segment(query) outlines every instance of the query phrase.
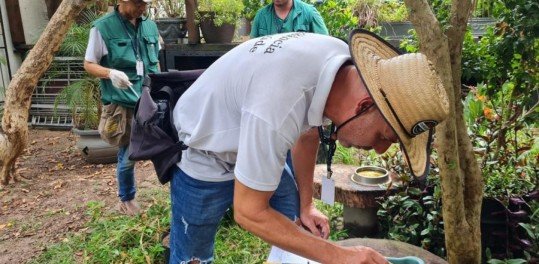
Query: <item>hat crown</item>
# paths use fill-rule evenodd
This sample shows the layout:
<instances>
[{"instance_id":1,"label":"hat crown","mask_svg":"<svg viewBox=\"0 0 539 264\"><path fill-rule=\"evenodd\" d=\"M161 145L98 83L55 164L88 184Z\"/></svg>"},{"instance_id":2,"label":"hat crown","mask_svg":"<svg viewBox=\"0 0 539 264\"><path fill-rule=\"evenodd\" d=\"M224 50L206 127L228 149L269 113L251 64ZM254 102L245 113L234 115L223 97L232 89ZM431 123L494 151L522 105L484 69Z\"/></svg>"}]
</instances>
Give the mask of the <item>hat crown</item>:
<instances>
[{"instance_id":1,"label":"hat crown","mask_svg":"<svg viewBox=\"0 0 539 264\"><path fill-rule=\"evenodd\" d=\"M398 138L413 175L422 176L427 173L430 165L429 159L434 126L445 119L449 114L449 102L441 80L425 56L421 54L412 54L400 55L401 52L379 36L364 30L358 29L351 32L350 39L350 48L353 59L367 90L373 99L385 120L391 127L396 134Z\"/></svg>"},{"instance_id":2,"label":"hat crown","mask_svg":"<svg viewBox=\"0 0 539 264\"><path fill-rule=\"evenodd\" d=\"M449 103L441 81L428 60L425 55L418 53L411 53L398 56L387 59L378 58L376 64L380 85L380 89L387 104L404 130L412 137L429 130L442 121L448 116Z\"/></svg>"}]
</instances>

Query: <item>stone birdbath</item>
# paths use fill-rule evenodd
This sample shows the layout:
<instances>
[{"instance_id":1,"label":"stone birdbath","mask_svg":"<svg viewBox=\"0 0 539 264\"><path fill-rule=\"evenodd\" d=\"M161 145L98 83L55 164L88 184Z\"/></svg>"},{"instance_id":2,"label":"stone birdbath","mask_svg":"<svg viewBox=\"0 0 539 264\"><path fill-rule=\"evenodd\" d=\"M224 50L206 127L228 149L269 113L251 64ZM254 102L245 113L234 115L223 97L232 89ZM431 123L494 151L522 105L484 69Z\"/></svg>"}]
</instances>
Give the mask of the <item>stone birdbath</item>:
<instances>
[{"instance_id":1,"label":"stone birdbath","mask_svg":"<svg viewBox=\"0 0 539 264\"><path fill-rule=\"evenodd\" d=\"M333 175L332 177L335 182L335 201L343 204L343 215L344 227L348 230L351 237L357 237L374 236L378 230L377 213L378 205L376 198L383 196L388 191L386 187L378 185L367 185L359 184L351 180L351 178L358 166L351 165L335 164L332 165ZM320 164L315 166L314 179L314 187L313 196L320 200L321 185L322 177L326 176L326 164Z\"/></svg>"}]
</instances>

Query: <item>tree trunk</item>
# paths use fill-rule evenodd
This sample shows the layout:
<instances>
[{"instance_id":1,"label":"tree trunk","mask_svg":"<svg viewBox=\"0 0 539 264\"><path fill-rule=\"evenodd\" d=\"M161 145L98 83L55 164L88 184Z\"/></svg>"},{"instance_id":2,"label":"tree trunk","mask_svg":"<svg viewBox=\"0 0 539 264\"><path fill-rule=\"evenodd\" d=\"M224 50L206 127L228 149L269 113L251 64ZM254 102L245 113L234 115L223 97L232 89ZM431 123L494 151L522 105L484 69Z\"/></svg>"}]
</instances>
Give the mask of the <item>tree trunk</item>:
<instances>
[{"instance_id":1,"label":"tree trunk","mask_svg":"<svg viewBox=\"0 0 539 264\"><path fill-rule=\"evenodd\" d=\"M97 10L101 13L106 13L108 10L109 4L109 0L96 0L96 3L95 3ZM111 2L110 4L112 4Z\"/></svg>"},{"instance_id":2,"label":"tree trunk","mask_svg":"<svg viewBox=\"0 0 539 264\"><path fill-rule=\"evenodd\" d=\"M483 194L483 184L480 170L475 158L470 140L467 134L466 127L463 116L463 108L460 98L460 89L462 44L472 1L466 0L453 0L451 11L451 25L448 31L444 33L441 28L426 0L404 0L410 12L410 17L420 41L420 49L429 59L433 64L443 83L450 101L450 115L448 119L437 127L435 142L438 150L438 163L440 168L443 208L443 216L447 254L450 263L481 263L481 245L480 222L481 203Z\"/></svg>"},{"instance_id":3,"label":"tree trunk","mask_svg":"<svg viewBox=\"0 0 539 264\"><path fill-rule=\"evenodd\" d=\"M195 15L197 11L197 0L185 0L186 18L186 25L188 33L188 43L191 44L196 44L200 43L200 36L199 27L195 19Z\"/></svg>"},{"instance_id":4,"label":"tree trunk","mask_svg":"<svg viewBox=\"0 0 539 264\"><path fill-rule=\"evenodd\" d=\"M27 122L29 111L31 95L39 79L51 64L54 54L58 49L65 35L73 21L83 8L95 0L64 0L58 8L39 39L26 58L10 83L6 91L4 111L2 122L3 133L0 133L0 158L1 162L0 177L2 184L8 184L11 178L15 181L17 180L14 169L15 162L27 145L28 133L28 126Z\"/></svg>"}]
</instances>

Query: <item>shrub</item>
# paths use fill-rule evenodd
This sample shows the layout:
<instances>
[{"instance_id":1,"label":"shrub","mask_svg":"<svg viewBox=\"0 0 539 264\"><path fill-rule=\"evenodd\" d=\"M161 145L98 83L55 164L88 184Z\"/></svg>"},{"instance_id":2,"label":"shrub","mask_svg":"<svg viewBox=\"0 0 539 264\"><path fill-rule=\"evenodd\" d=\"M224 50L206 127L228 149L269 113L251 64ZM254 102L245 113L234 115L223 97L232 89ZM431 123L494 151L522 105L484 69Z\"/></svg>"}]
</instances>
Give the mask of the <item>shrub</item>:
<instances>
[{"instance_id":1,"label":"shrub","mask_svg":"<svg viewBox=\"0 0 539 264\"><path fill-rule=\"evenodd\" d=\"M353 0L328 0L316 5L317 10L319 11L329 32L329 35L342 39L347 40L348 38L349 32L353 29L358 27L358 18L354 16L352 8Z\"/></svg>"}]
</instances>

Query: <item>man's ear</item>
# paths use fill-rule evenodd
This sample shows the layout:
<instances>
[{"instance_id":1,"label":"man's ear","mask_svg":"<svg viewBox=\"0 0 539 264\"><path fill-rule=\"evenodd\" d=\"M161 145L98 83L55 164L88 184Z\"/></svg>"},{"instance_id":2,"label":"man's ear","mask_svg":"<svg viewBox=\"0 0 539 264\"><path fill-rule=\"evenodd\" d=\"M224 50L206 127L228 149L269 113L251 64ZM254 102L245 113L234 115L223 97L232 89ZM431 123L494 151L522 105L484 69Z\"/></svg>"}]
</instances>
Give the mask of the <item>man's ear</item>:
<instances>
[{"instance_id":1,"label":"man's ear","mask_svg":"<svg viewBox=\"0 0 539 264\"><path fill-rule=\"evenodd\" d=\"M368 107L370 107L373 103L374 105L373 99L369 96L367 96L365 97L359 101L357 103L355 111L356 114Z\"/></svg>"}]
</instances>

